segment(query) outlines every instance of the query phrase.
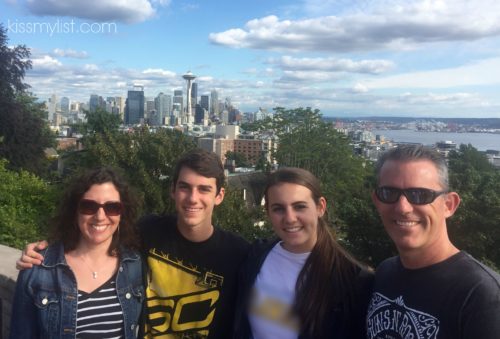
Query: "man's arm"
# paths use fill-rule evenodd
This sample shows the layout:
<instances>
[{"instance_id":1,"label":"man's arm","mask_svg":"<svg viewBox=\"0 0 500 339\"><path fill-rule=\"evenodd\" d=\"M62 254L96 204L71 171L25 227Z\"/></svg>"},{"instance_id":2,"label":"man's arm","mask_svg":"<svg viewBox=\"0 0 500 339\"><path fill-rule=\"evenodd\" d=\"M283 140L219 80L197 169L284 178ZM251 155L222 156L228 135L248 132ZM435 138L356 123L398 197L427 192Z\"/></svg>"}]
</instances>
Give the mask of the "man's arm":
<instances>
[{"instance_id":1,"label":"man's arm","mask_svg":"<svg viewBox=\"0 0 500 339\"><path fill-rule=\"evenodd\" d=\"M29 269L33 267L33 265L40 265L43 260L43 256L36 251L40 251L44 249L48 246L48 242L44 240L34 243L27 244L25 248L22 252L21 257L16 262L16 269L20 270Z\"/></svg>"}]
</instances>

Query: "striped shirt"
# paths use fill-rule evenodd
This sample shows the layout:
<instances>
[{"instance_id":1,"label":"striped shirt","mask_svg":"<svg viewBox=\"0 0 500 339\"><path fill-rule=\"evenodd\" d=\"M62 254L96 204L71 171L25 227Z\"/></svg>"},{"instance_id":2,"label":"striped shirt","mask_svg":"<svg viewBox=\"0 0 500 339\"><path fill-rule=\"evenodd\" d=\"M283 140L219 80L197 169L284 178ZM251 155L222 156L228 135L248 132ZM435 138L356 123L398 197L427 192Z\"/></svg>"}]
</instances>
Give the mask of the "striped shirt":
<instances>
[{"instance_id":1,"label":"striped shirt","mask_svg":"<svg viewBox=\"0 0 500 339\"><path fill-rule=\"evenodd\" d=\"M115 285L116 274L111 279L91 293L88 293L78 290L77 320L76 337L80 339L94 338L105 339L116 339L124 337L123 325L124 327L122 309L117 296Z\"/></svg>"}]
</instances>

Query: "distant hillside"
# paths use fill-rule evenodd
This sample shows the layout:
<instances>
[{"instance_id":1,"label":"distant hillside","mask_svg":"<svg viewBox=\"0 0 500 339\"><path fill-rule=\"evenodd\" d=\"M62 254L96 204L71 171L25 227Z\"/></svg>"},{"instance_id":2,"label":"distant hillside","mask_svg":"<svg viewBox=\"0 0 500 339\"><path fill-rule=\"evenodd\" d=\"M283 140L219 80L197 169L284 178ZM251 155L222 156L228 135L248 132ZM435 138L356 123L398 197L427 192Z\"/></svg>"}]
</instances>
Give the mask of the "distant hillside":
<instances>
[{"instance_id":1,"label":"distant hillside","mask_svg":"<svg viewBox=\"0 0 500 339\"><path fill-rule=\"evenodd\" d=\"M452 123L464 125L472 125L480 127L489 128L500 128L500 118L440 118L430 117L424 118L402 117L380 117L375 116L371 117L352 117L348 118L344 117L324 117L325 121L333 122L338 121L352 122L357 121L370 121L400 123L407 123L415 121L439 121L447 123Z\"/></svg>"}]
</instances>

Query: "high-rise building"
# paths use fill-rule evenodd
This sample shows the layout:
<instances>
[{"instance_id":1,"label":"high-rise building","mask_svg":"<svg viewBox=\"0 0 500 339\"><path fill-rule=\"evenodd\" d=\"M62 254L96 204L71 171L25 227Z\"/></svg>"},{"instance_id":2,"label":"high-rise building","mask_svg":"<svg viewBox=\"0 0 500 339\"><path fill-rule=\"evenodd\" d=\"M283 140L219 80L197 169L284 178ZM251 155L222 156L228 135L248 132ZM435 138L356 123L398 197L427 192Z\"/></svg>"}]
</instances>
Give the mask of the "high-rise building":
<instances>
[{"instance_id":1,"label":"high-rise building","mask_svg":"<svg viewBox=\"0 0 500 339\"><path fill-rule=\"evenodd\" d=\"M69 114L70 110L70 99L67 97L62 97L60 102L61 112L65 115Z\"/></svg>"},{"instance_id":2,"label":"high-rise building","mask_svg":"<svg viewBox=\"0 0 500 339\"><path fill-rule=\"evenodd\" d=\"M199 104L197 104L195 108L195 124L204 125L204 126L208 125L208 111Z\"/></svg>"},{"instance_id":3,"label":"high-rise building","mask_svg":"<svg viewBox=\"0 0 500 339\"><path fill-rule=\"evenodd\" d=\"M254 121L257 121L265 119L267 116L268 118L268 114L267 110L259 107L258 112L257 110L254 114Z\"/></svg>"},{"instance_id":4,"label":"high-rise building","mask_svg":"<svg viewBox=\"0 0 500 339\"><path fill-rule=\"evenodd\" d=\"M78 102L71 102L70 107L70 111L75 112L76 112L80 111L81 107L80 109L80 103Z\"/></svg>"},{"instance_id":5,"label":"high-rise building","mask_svg":"<svg viewBox=\"0 0 500 339\"><path fill-rule=\"evenodd\" d=\"M180 118L183 112L184 105L183 104L183 91L181 90L174 90L173 104L174 110L176 110L179 112L178 113L177 117Z\"/></svg>"},{"instance_id":6,"label":"high-rise building","mask_svg":"<svg viewBox=\"0 0 500 339\"><path fill-rule=\"evenodd\" d=\"M155 108L155 102L154 98L150 97L147 97L145 101L145 114L147 119L147 123L150 125L158 125L160 124L156 109Z\"/></svg>"},{"instance_id":7,"label":"high-rise building","mask_svg":"<svg viewBox=\"0 0 500 339\"><path fill-rule=\"evenodd\" d=\"M195 107L198 102L197 97L198 99L198 84L195 82L193 82L191 87L192 87L191 91L192 107Z\"/></svg>"},{"instance_id":8,"label":"high-rise building","mask_svg":"<svg viewBox=\"0 0 500 339\"><path fill-rule=\"evenodd\" d=\"M233 108L229 110L229 114L228 121L229 123L233 123L237 122L238 123L240 122L242 118L242 114L241 111L233 107Z\"/></svg>"},{"instance_id":9,"label":"high-rise building","mask_svg":"<svg viewBox=\"0 0 500 339\"><path fill-rule=\"evenodd\" d=\"M229 112L225 109L221 111L220 116L220 120L223 124L227 125L229 122Z\"/></svg>"},{"instance_id":10,"label":"high-rise building","mask_svg":"<svg viewBox=\"0 0 500 339\"><path fill-rule=\"evenodd\" d=\"M144 100L146 100L145 105L146 105L145 108L146 112L147 112L151 111L155 109L155 103L154 98L150 97L148 97Z\"/></svg>"},{"instance_id":11,"label":"high-rise building","mask_svg":"<svg viewBox=\"0 0 500 339\"><path fill-rule=\"evenodd\" d=\"M144 108L145 104L144 91L143 86L134 86L134 90L129 90L126 101L125 116L125 124L135 124L142 123L144 119Z\"/></svg>"},{"instance_id":12,"label":"high-rise building","mask_svg":"<svg viewBox=\"0 0 500 339\"><path fill-rule=\"evenodd\" d=\"M226 97L225 100L224 105L224 109L230 111L234 108L233 107L232 102L230 97Z\"/></svg>"},{"instance_id":13,"label":"high-rise building","mask_svg":"<svg viewBox=\"0 0 500 339\"><path fill-rule=\"evenodd\" d=\"M157 112L158 118L158 124L161 125L165 124L165 118L169 116L172 110L172 105L171 96L165 94L161 92L158 95L155 99L155 108Z\"/></svg>"},{"instance_id":14,"label":"high-rise building","mask_svg":"<svg viewBox=\"0 0 500 339\"><path fill-rule=\"evenodd\" d=\"M106 100L106 111L113 114L119 115L119 109L117 105L116 98L114 97L107 97Z\"/></svg>"},{"instance_id":15,"label":"high-rise building","mask_svg":"<svg viewBox=\"0 0 500 339\"><path fill-rule=\"evenodd\" d=\"M89 111L94 113L99 106L99 96L96 94L91 94L89 102Z\"/></svg>"},{"instance_id":16,"label":"high-rise building","mask_svg":"<svg viewBox=\"0 0 500 339\"><path fill-rule=\"evenodd\" d=\"M209 111L209 96L207 95L202 95L200 98L200 106L206 110Z\"/></svg>"},{"instance_id":17,"label":"high-rise building","mask_svg":"<svg viewBox=\"0 0 500 339\"><path fill-rule=\"evenodd\" d=\"M55 121L55 115L56 113L59 109L59 103L57 99L57 95L56 94L52 94L50 98L47 106L48 110L48 120L52 122Z\"/></svg>"},{"instance_id":18,"label":"high-rise building","mask_svg":"<svg viewBox=\"0 0 500 339\"><path fill-rule=\"evenodd\" d=\"M211 91L210 109L210 113L213 115L217 115L220 113L219 106L218 92L215 89Z\"/></svg>"},{"instance_id":19,"label":"high-rise building","mask_svg":"<svg viewBox=\"0 0 500 339\"><path fill-rule=\"evenodd\" d=\"M125 103L125 98L121 97L122 96L119 96L115 97L115 103L118 110L118 113L121 118L122 121L124 121Z\"/></svg>"}]
</instances>

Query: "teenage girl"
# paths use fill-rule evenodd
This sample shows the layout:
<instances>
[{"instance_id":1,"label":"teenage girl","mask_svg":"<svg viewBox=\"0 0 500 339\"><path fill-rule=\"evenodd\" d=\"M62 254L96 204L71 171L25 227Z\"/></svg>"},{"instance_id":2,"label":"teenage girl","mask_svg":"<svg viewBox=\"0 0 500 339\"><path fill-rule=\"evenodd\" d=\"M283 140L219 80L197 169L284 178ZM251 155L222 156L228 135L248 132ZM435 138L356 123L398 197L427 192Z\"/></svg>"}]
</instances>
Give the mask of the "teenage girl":
<instances>
[{"instance_id":1,"label":"teenage girl","mask_svg":"<svg viewBox=\"0 0 500 339\"><path fill-rule=\"evenodd\" d=\"M259 339L318 338L365 338L365 315L373 278L372 272L353 259L335 240L326 221L326 199L322 196L318 179L311 173L303 169L295 168L283 168L270 175L265 192L265 208L278 239L271 241L257 241L253 245L248 258L241 271L240 278L241 293L239 294L234 331L234 338L242 339L251 338Z\"/></svg>"}]
</instances>

